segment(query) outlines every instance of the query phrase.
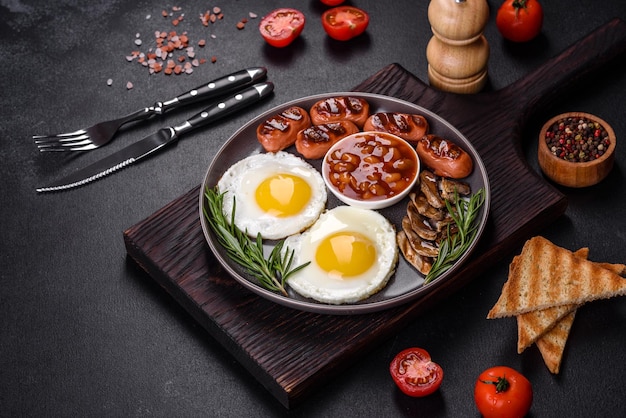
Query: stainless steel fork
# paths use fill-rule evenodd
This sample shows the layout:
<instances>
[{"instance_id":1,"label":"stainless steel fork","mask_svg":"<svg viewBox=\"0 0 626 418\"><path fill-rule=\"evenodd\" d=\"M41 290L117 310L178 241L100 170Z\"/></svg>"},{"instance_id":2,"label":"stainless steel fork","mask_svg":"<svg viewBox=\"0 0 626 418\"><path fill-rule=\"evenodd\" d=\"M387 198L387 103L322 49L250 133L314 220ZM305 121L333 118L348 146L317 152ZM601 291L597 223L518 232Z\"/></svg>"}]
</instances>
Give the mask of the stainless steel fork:
<instances>
[{"instance_id":1,"label":"stainless steel fork","mask_svg":"<svg viewBox=\"0 0 626 418\"><path fill-rule=\"evenodd\" d=\"M161 115L168 111L179 107L225 94L249 84L253 84L266 76L267 70L263 67L252 67L217 79L182 94L171 100L160 102L117 119L101 122L87 128L67 133L48 135L34 135L33 138L40 152L67 151L86 151L95 149L110 142L122 126L132 121L141 121L157 115Z\"/></svg>"}]
</instances>

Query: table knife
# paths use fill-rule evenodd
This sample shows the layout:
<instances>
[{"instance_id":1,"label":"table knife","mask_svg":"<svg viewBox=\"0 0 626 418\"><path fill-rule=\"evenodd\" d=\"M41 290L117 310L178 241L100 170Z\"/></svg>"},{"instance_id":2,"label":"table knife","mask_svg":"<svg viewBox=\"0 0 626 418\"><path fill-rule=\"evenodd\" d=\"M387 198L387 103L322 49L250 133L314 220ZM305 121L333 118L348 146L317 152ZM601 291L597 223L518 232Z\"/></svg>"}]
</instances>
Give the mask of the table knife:
<instances>
[{"instance_id":1,"label":"table knife","mask_svg":"<svg viewBox=\"0 0 626 418\"><path fill-rule=\"evenodd\" d=\"M179 125L164 128L86 167L59 180L35 190L40 193L66 190L85 185L118 171L158 151L179 139L180 136L205 125L254 103L268 96L275 89L272 82L265 82L256 84L212 104L207 108Z\"/></svg>"}]
</instances>

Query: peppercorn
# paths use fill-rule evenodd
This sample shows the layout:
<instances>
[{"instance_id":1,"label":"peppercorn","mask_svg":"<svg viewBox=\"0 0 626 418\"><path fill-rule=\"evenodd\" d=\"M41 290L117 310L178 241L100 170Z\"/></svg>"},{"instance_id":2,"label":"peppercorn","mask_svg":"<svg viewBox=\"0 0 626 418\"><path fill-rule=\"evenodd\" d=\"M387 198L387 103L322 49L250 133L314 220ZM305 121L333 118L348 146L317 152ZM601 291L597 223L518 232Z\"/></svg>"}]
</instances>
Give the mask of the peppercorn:
<instances>
[{"instance_id":1,"label":"peppercorn","mask_svg":"<svg viewBox=\"0 0 626 418\"><path fill-rule=\"evenodd\" d=\"M552 154L564 160L574 162L585 162L594 160L601 157L609 147L610 141L608 133L604 127L599 123L583 117L576 118L572 117L568 117L557 120L547 131L545 137L548 148Z\"/></svg>"}]
</instances>

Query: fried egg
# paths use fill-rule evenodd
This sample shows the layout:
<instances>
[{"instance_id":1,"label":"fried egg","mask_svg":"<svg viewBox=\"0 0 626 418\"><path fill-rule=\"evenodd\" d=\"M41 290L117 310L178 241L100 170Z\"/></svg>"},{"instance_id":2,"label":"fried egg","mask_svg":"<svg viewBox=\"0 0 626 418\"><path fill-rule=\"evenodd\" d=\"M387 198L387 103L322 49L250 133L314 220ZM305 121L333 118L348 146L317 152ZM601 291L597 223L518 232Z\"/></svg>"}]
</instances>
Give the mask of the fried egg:
<instances>
[{"instance_id":1,"label":"fried egg","mask_svg":"<svg viewBox=\"0 0 626 418\"><path fill-rule=\"evenodd\" d=\"M253 155L237 162L228 169L218 182L219 193L225 193L222 210L229 220L235 204L235 224L240 230L245 231L252 237L256 237L259 232L264 239L281 239L300 232L313 224L325 207L327 199L327 191L321 174L304 160L290 153L281 151L276 153L266 153Z\"/></svg>"},{"instance_id":2,"label":"fried egg","mask_svg":"<svg viewBox=\"0 0 626 418\"><path fill-rule=\"evenodd\" d=\"M334 304L353 303L364 299L376 293L385 287L396 268L398 257L394 226L383 216L376 211L346 206L339 206L322 214L311 228L300 234L286 237L283 250L293 251L293 266L309 262L311 263L288 278L287 283L298 294L325 303Z\"/></svg>"}]
</instances>

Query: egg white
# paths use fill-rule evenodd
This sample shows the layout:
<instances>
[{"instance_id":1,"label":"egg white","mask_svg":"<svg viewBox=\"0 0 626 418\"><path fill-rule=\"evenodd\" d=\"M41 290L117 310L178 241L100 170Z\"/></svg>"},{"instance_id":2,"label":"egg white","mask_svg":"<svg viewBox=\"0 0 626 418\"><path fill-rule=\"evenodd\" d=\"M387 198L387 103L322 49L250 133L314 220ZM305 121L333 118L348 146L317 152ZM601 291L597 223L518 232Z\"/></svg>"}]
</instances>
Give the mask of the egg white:
<instances>
[{"instance_id":1,"label":"egg white","mask_svg":"<svg viewBox=\"0 0 626 418\"><path fill-rule=\"evenodd\" d=\"M296 292L302 296L330 304L338 304L353 303L365 299L383 289L395 271L398 259L395 228L387 219L376 211L346 206L339 206L322 214L312 227L303 233L286 238L283 250L293 251L293 265L297 266L307 262L311 263L291 276L286 282ZM367 237L376 247L376 258L374 264L366 271L358 275L343 280L332 277L315 262L315 255L318 245L324 237L340 231L348 231L357 232Z\"/></svg>"},{"instance_id":2,"label":"egg white","mask_svg":"<svg viewBox=\"0 0 626 418\"><path fill-rule=\"evenodd\" d=\"M223 204L223 211L229 220L235 203L236 207L234 223L240 230L245 231L252 237L256 237L259 232L263 239L281 239L304 230L315 222L325 207L327 199L327 192L322 176L315 168L299 157L287 152L280 151L276 153L265 153L253 155L237 162L228 169L218 182L217 186L220 193L225 193ZM295 215L283 217L277 217L267 213L256 204L255 191L263 180L277 174L289 174L297 176L306 181L311 189L311 197L303 209Z\"/></svg>"}]
</instances>

